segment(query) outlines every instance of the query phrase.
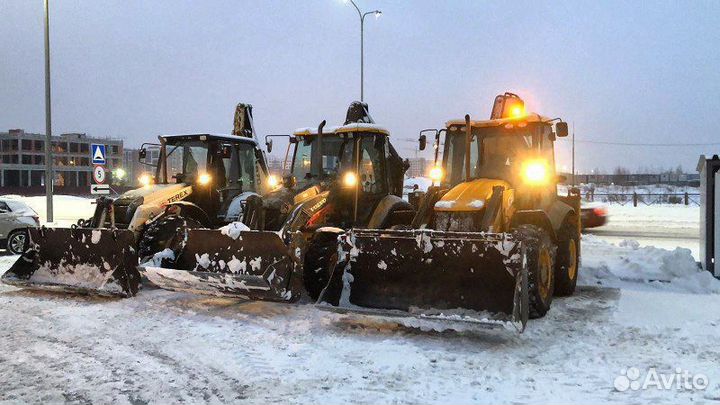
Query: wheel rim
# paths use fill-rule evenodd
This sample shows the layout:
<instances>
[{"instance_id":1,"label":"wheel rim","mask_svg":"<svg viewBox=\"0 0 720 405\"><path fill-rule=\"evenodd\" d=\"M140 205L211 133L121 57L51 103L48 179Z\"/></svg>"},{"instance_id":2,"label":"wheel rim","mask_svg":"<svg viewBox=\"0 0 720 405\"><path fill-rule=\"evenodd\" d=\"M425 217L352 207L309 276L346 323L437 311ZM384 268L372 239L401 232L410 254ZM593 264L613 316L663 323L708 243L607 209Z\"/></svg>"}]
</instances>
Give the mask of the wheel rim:
<instances>
[{"instance_id":1,"label":"wheel rim","mask_svg":"<svg viewBox=\"0 0 720 405\"><path fill-rule=\"evenodd\" d=\"M26 236L23 234L17 234L11 239L10 244L10 250L17 253L22 252L26 241Z\"/></svg>"},{"instance_id":2,"label":"wheel rim","mask_svg":"<svg viewBox=\"0 0 720 405\"><path fill-rule=\"evenodd\" d=\"M540 253L539 261L538 284L540 294L544 300L550 295L551 277L551 262L550 255L547 249L542 249Z\"/></svg>"},{"instance_id":3,"label":"wheel rim","mask_svg":"<svg viewBox=\"0 0 720 405\"><path fill-rule=\"evenodd\" d=\"M577 272L577 248L575 240L571 239L569 242L569 262L567 271L569 279L571 280L575 279Z\"/></svg>"}]
</instances>

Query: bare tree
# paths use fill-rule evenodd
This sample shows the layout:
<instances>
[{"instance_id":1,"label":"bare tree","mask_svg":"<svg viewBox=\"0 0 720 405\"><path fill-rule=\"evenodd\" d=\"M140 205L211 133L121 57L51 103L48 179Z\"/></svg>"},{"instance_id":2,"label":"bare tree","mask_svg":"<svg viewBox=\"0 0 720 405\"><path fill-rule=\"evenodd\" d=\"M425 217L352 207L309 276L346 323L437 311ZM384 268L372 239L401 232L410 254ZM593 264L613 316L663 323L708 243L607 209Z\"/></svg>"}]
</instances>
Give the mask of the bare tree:
<instances>
[{"instance_id":1,"label":"bare tree","mask_svg":"<svg viewBox=\"0 0 720 405\"><path fill-rule=\"evenodd\" d=\"M626 168L621 166L618 166L614 168L613 173L615 175L626 175L630 174L630 170Z\"/></svg>"}]
</instances>

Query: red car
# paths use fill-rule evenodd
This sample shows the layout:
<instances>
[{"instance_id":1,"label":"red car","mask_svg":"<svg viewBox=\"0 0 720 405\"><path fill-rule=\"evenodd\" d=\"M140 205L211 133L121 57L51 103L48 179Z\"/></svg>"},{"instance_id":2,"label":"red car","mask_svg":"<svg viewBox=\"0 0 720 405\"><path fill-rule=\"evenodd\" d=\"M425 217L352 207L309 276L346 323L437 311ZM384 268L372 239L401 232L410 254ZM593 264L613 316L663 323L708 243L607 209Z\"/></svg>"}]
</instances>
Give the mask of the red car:
<instances>
[{"instance_id":1,"label":"red car","mask_svg":"<svg viewBox=\"0 0 720 405\"><path fill-rule=\"evenodd\" d=\"M606 207L602 206L595 206L593 207L585 207L581 208L581 225L583 229L598 227L605 225L607 223L608 211Z\"/></svg>"}]
</instances>

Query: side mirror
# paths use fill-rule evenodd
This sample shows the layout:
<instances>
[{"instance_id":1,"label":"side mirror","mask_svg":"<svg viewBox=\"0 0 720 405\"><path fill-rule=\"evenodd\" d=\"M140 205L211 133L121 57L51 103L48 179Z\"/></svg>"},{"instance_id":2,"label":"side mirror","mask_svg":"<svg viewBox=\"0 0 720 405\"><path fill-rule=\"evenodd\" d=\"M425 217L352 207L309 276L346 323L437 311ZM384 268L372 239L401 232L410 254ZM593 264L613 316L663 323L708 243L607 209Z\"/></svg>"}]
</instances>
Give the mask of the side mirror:
<instances>
[{"instance_id":1,"label":"side mirror","mask_svg":"<svg viewBox=\"0 0 720 405\"><path fill-rule=\"evenodd\" d=\"M146 159L147 155L147 151L145 148L141 148L138 153L139 155L139 159L142 160Z\"/></svg>"},{"instance_id":2,"label":"side mirror","mask_svg":"<svg viewBox=\"0 0 720 405\"><path fill-rule=\"evenodd\" d=\"M421 151L425 150L427 142L427 139L425 134L421 134L419 138L419 150Z\"/></svg>"},{"instance_id":3,"label":"side mirror","mask_svg":"<svg viewBox=\"0 0 720 405\"><path fill-rule=\"evenodd\" d=\"M556 131L556 136L560 138L567 137L569 132L568 130L568 126L567 122L561 121L556 123L555 127Z\"/></svg>"},{"instance_id":4,"label":"side mirror","mask_svg":"<svg viewBox=\"0 0 720 405\"><path fill-rule=\"evenodd\" d=\"M266 141L266 148L268 153L271 153L272 151L273 143L272 139L270 139Z\"/></svg>"}]
</instances>

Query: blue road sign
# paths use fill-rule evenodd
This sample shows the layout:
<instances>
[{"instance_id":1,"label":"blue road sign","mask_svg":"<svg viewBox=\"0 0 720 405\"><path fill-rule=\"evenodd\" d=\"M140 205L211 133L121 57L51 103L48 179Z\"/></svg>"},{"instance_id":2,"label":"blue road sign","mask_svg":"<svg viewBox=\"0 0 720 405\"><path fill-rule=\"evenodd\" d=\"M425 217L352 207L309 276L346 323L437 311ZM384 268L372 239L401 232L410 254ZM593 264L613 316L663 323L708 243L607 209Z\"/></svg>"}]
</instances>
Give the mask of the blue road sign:
<instances>
[{"instance_id":1,"label":"blue road sign","mask_svg":"<svg viewBox=\"0 0 720 405\"><path fill-rule=\"evenodd\" d=\"M91 156L93 164L98 164L102 165L106 164L106 149L105 145L99 144L91 144Z\"/></svg>"}]
</instances>

